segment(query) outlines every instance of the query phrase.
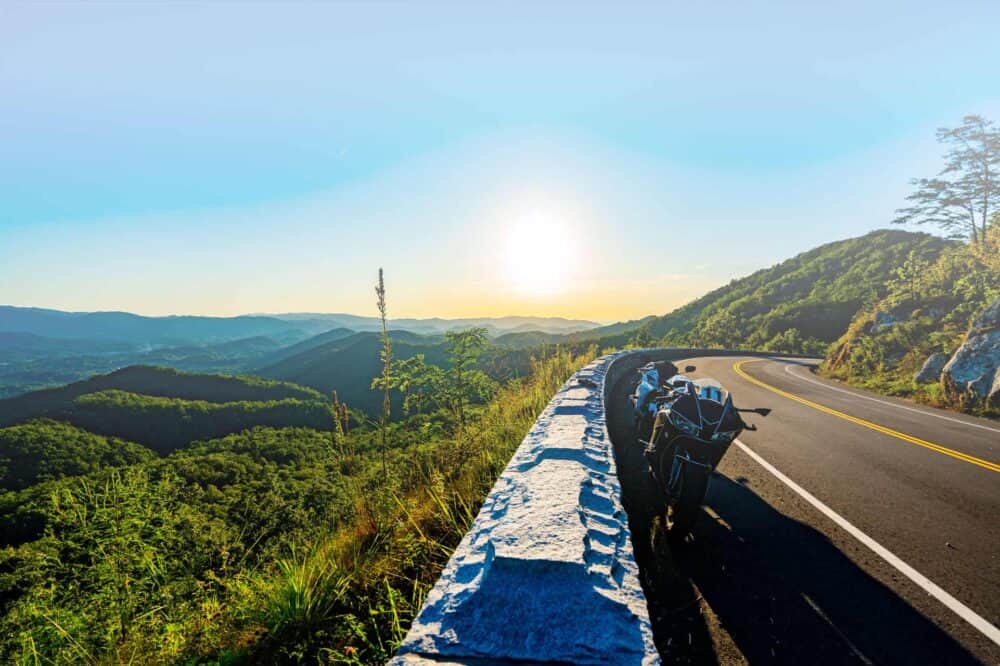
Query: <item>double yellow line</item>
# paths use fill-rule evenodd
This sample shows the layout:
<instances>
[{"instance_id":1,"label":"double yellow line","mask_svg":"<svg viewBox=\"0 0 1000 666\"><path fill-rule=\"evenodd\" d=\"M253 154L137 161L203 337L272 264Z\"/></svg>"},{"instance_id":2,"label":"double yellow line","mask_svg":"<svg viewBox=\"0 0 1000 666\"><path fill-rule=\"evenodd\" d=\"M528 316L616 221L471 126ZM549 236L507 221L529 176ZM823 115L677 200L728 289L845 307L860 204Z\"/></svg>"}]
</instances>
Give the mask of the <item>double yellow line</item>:
<instances>
[{"instance_id":1,"label":"double yellow line","mask_svg":"<svg viewBox=\"0 0 1000 666\"><path fill-rule=\"evenodd\" d=\"M751 362L759 361L761 359L751 359L737 362L733 367L735 372L743 378L752 383L784 397L825 413L841 418L861 426L912 444L923 447L968 463L974 464L994 472L1000 473L1000 464L995 463L979 458L915 437L897 431L860 418L855 417L795 395L756 379L743 370L744 365Z\"/></svg>"}]
</instances>

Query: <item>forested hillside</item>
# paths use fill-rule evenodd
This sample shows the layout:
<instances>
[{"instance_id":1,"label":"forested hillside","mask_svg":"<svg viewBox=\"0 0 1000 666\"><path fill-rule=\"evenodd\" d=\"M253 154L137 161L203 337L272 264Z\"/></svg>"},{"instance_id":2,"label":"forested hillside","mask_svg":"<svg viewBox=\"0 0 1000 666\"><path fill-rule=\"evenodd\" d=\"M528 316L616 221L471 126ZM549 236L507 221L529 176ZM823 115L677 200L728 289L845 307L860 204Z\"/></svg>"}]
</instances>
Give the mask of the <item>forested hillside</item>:
<instances>
[{"instance_id":1,"label":"forested hillside","mask_svg":"<svg viewBox=\"0 0 1000 666\"><path fill-rule=\"evenodd\" d=\"M119 467L151 460L155 457L149 449L115 437L103 437L66 423L47 419L41 419L0 429L0 490L20 490L40 482L93 473L111 467Z\"/></svg>"},{"instance_id":2,"label":"forested hillside","mask_svg":"<svg viewBox=\"0 0 1000 666\"><path fill-rule=\"evenodd\" d=\"M103 340L84 340L47 338L25 333L0 333L0 398L67 383L134 365L152 365L169 367L188 372L239 373L265 362L286 347L271 338L259 336L217 343L153 346Z\"/></svg>"},{"instance_id":3,"label":"forested hillside","mask_svg":"<svg viewBox=\"0 0 1000 666\"><path fill-rule=\"evenodd\" d=\"M822 369L828 375L861 386L886 393L911 397L931 404L990 412L990 407L966 396L949 394L939 377L945 361L959 348L975 319L1000 296L1000 224L996 220L980 240L972 244L956 243L934 257L915 252L897 266L883 296L857 313L847 330L832 348ZM933 355L939 355L939 366L918 381L916 376ZM994 415L1000 413L1000 404L992 407Z\"/></svg>"},{"instance_id":4,"label":"forested hillside","mask_svg":"<svg viewBox=\"0 0 1000 666\"><path fill-rule=\"evenodd\" d=\"M383 434L349 416L342 402L327 403L309 388L245 378L190 376L160 369L138 368L3 403L9 420L41 411L85 427L52 420L34 420L0 429L0 663L385 663L489 489L539 411L573 370L597 353L592 348L579 357L563 350L533 363L528 377L496 384L477 368L485 337L449 335L441 368L418 357L392 371L391 392L420 392L407 417L394 412ZM30 409L31 397L40 397L44 409ZM271 427L252 427L263 414ZM278 427L304 422L311 427Z\"/></svg>"},{"instance_id":5,"label":"forested hillside","mask_svg":"<svg viewBox=\"0 0 1000 666\"><path fill-rule=\"evenodd\" d=\"M255 374L266 378L291 382L316 389L326 394L336 391L345 402L370 414L376 414L381 408L382 395L370 389L371 378L378 374L381 366L379 355L382 343L378 334L367 332L338 338L306 349L268 366L254 370ZM441 339L428 338L403 331L393 331L392 336L395 359L403 360L422 353L430 363L443 364L446 360L446 349Z\"/></svg>"},{"instance_id":6,"label":"forested hillside","mask_svg":"<svg viewBox=\"0 0 1000 666\"><path fill-rule=\"evenodd\" d=\"M188 374L167 368L134 366L55 389L47 389L0 401L0 426L22 421L32 417L62 414L70 411L79 397L106 391L118 391L147 396L213 403L262 402L292 399L304 401L323 401L323 396L311 389L285 382L272 381L255 377Z\"/></svg>"},{"instance_id":7,"label":"forested hillside","mask_svg":"<svg viewBox=\"0 0 1000 666\"><path fill-rule=\"evenodd\" d=\"M257 363L255 367L268 367L288 358L292 357L310 350L354 335L355 331L345 328L335 328L297 343L273 351Z\"/></svg>"},{"instance_id":8,"label":"forested hillside","mask_svg":"<svg viewBox=\"0 0 1000 666\"><path fill-rule=\"evenodd\" d=\"M892 230L881 230L857 238L826 244L718 289L669 314L646 323L641 331L663 344L676 345L758 349L819 355L846 330L858 311L884 296L894 272L912 253L933 262L948 245L948 241L926 234Z\"/></svg>"},{"instance_id":9,"label":"forested hillside","mask_svg":"<svg viewBox=\"0 0 1000 666\"><path fill-rule=\"evenodd\" d=\"M381 343L379 335L374 333L359 333L316 345L309 345L301 352L280 360L272 365L254 370L254 374L271 379L285 381L313 388L327 395L334 391L346 403L371 415L381 410L381 395L370 388L370 379L379 373ZM530 370L530 359L537 345L510 347L500 344L505 338L501 337L488 346L477 360L477 366L495 380L502 381L527 374ZM440 336L425 336L403 331L392 331L393 357L400 362L420 355L430 364L444 366L449 364L446 340ZM546 341L554 336L550 334L510 334ZM394 394L391 399L395 410L401 407L401 396Z\"/></svg>"}]
</instances>

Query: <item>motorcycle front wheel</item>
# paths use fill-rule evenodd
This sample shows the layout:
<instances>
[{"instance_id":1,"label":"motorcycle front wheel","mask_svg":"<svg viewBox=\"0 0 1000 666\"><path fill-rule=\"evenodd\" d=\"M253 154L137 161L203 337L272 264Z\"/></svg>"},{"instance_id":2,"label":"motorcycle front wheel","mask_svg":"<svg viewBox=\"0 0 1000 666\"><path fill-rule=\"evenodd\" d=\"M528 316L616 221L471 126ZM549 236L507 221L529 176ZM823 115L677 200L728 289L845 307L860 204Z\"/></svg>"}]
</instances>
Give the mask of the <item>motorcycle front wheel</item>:
<instances>
[{"instance_id":1,"label":"motorcycle front wheel","mask_svg":"<svg viewBox=\"0 0 1000 666\"><path fill-rule=\"evenodd\" d=\"M700 514L700 510L706 494L710 476L710 470L694 465L685 465L680 482L680 491L676 498L669 502L665 512L665 525L668 529L671 539L680 540L689 534ZM666 469L661 471L661 480L669 479L669 465Z\"/></svg>"}]
</instances>

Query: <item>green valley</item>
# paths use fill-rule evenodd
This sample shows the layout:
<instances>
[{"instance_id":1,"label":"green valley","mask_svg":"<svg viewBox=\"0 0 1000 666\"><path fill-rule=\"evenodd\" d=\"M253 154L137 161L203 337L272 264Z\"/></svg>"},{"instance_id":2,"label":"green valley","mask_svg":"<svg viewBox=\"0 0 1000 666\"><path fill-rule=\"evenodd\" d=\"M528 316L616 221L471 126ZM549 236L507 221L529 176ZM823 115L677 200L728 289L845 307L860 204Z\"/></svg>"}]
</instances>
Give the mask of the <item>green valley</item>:
<instances>
[{"instance_id":1,"label":"green valley","mask_svg":"<svg viewBox=\"0 0 1000 666\"><path fill-rule=\"evenodd\" d=\"M373 418L380 396L370 385L379 368L379 336L372 333L344 334L337 329L294 347L261 373L313 383L323 390L261 377L188 374L169 368L134 366L67 385L0 401L0 611L0 661L19 663L116 663L140 658L154 663L248 663L300 661L371 663L385 661L497 475L549 396L570 373L595 353L506 351L482 346L487 338L433 337L394 331L392 338L400 369L419 358L423 374L442 365L431 384L407 380L427 400L407 402L409 416L399 414L404 396L393 383L395 411L382 447ZM509 367L507 357L517 358L517 372ZM344 387L331 401L328 389Z\"/></svg>"}]
</instances>

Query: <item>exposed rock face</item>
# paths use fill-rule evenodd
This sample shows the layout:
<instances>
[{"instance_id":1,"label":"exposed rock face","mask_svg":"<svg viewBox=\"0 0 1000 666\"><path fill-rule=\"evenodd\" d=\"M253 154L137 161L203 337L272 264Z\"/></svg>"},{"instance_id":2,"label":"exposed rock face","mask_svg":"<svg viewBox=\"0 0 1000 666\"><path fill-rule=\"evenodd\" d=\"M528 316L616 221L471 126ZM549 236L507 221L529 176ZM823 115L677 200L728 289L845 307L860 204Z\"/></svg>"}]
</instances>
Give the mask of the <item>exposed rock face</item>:
<instances>
[{"instance_id":1,"label":"exposed rock face","mask_svg":"<svg viewBox=\"0 0 1000 666\"><path fill-rule=\"evenodd\" d=\"M928 357L918 373L915 376L914 381L918 383L934 383L938 382L941 376L943 369L949 360L949 356L941 352L937 352Z\"/></svg>"},{"instance_id":2,"label":"exposed rock face","mask_svg":"<svg viewBox=\"0 0 1000 666\"><path fill-rule=\"evenodd\" d=\"M1000 299L997 299L978 316L963 343L943 369L942 378L946 393L951 398L962 404L966 404L1000 402Z\"/></svg>"},{"instance_id":3,"label":"exposed rock face","mask_svg":"<svg viewBox=\"0 0 1000 666\"><path fill-rule=\"evenodd\" d=\"M896 315L891 312L876 312L871 328L871 332L876 332L893 326L901 321Z\"/></svg>"}]
</instances>

